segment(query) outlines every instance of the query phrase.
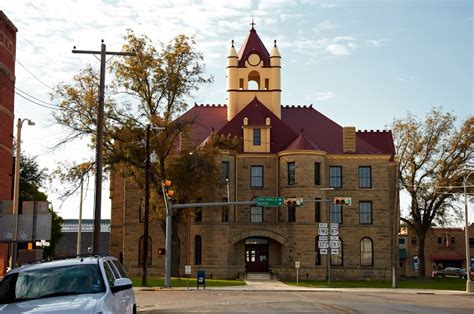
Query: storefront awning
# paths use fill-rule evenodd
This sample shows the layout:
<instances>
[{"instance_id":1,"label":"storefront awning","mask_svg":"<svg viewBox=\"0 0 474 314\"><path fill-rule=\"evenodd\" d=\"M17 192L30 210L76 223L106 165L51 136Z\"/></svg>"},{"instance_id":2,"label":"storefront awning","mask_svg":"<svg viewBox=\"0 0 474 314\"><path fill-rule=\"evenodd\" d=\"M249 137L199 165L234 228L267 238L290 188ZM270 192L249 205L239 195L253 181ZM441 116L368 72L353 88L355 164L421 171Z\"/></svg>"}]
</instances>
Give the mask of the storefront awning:
<instances>
[{"instance_id":1,"label":"storefront awning","mask_svg":"<svg viewBox=\"0 0 474 314\"><path fill-rule=\"evenodd\" d=\"M406 249L399 249L399 260L406 260L407 258L407 253Z\"/></svg>"},{"instance_id":2,"label":"storefront awning","mask_svg":"<svg viewBox=\"0 0 474 314\"><path fill-rule=\"evenodd\" d=\"M465 260L465 256L461 255L453 254L432 254L432 261L463 261Z\"/></svg>"}]
</instances>

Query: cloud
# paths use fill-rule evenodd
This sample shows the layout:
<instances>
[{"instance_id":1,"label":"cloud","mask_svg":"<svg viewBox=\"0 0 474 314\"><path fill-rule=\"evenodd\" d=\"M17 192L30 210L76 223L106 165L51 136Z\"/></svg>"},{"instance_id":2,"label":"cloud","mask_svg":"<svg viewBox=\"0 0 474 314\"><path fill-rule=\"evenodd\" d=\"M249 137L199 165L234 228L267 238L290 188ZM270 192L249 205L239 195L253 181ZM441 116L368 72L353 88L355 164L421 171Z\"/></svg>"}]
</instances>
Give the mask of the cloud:
<instances>
[{"instance_id":1,"label":"cloud","mask_svg":"<svg viewBox=\"0 0 474 314\"><path fill-rule=\"evenodd\" d=\"M338 6L339 6L339 4L332 2L324 2L319 5L323 8L329 9L330 8L334 8Z\"/></svg>"},{"instance_id":2,"label":"cloud","mask_svg":"<svg viewBox=\"0 0 474 314\"><path fill-rule=\"evenodd\" d=\"M390 41L391 40L387 38L384 38L380 39L374 39L366 40L366 44L371 47L379 48L380 47L384 44L383 43Z\"/></svg>"},{"instance_id":3,"label":"cloud","mask_svg":"<svg viewBox=\"0 0 474 314\"><path fill-rule=\"evenodd\" d=\"M333 44L326 47L327 51L328 51L332 54L337 56L344 55L350 55L351 53L349 47L345 45L337 44Z\"/></svg>"},{"instance_id":4,"label":"cloud","mask_svg":"<svg viewBox=\"0 0 474 314\"><path fill-rule=\"evenodd\" d=\"M319 92L312 96L311 99L317 101L327 100L332 98L334 97L334 93L330 91L325 91L327 92Z\"/></svg>"},{"instance_id":5,"label":"cloud","mask_svg":"<svg viewBox=\"0 0 474 314\"><path fill-rule=\"evenodd\" d=\"M319 33L323 31L331 30L335 28L337 26L328 20L323 20L325 21L321 21L317 26L312 29L314 32Z\"/></svg>"}]
</instances>

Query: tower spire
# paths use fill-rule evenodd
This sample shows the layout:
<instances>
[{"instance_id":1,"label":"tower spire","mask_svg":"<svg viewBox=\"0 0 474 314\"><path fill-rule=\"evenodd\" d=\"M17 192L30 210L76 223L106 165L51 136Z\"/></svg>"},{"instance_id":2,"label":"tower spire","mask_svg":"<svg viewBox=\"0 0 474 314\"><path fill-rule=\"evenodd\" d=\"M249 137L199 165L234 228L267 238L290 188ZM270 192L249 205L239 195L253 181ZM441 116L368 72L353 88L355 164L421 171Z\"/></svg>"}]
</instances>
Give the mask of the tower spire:
<instances>
[{"instance_id":1,"label":"tower spire","mask_svg":"<svg viewBox=\"0 0 474 314\"><path fill-rule=\"evenodd\" d=\"M254 25L255 27L256 23L254 23L254 19L252 16L252 22L250 23L251 27L251 30L254 30Z\"/></svg>"}]
</instances>

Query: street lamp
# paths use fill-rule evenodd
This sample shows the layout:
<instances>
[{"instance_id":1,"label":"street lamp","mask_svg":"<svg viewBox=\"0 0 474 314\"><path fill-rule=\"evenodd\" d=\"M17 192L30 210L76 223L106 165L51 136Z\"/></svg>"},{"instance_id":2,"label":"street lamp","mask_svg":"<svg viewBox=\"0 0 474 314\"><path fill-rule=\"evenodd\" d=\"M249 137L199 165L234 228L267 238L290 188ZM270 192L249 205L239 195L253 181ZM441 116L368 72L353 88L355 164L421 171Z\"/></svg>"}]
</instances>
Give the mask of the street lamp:
<instances>
[{"instance_id":1,"label":"street lamp","mask_svg":"<svg viewBox=\"0 0 474 314\"><path fill-rule=\"evenodd\" d=\"M464 177L463 182L463 186L465 202L465 243L466 265L466 275L467 279L466 284L466 292L474 292L474 287L472 284L470 273L470 257L469 234L469 230L468 209L467 182L471 174L474 173L474 169L465 176Z\"/></svg>"},{"instance_id":2,"label":"street lamp","mask_svg":"<svg viewBox=\"0 0 474 314\"><path fill-rule=\"evenodd\" d=\"M11 249L10 268L12 269L15 267L17 259L17 239L18 235L19 213L19 198L20 164L21 148L20 150L21 142L21 129L24 122L28 120L28 125L33 126L36 124L31 120L29 119L23 119L19 118L17 121L16 147L15 163L14 176L14 183L13 206L13 213L15 216L15 228L13 233L13 237Z\"/></svg>"},{"instance_id":3,"label":"street lamp","mask_svg":"<svg viewBox=\"0 0 474 314\"><path fill-rule=\"evenodd\" d=\"M149 226L149 211L150 189L150 171L151 163L155 163L158 161L158 157L155 151L150 152L150 134L152 129L160 131L165 129L162 127L153 127L148 123L146 130L145 153L146 153L145 168L145 196L144 229L143 239L142 266L142 285L147 287L148 269L148 248Z\"/></svg>"}]
</instances>

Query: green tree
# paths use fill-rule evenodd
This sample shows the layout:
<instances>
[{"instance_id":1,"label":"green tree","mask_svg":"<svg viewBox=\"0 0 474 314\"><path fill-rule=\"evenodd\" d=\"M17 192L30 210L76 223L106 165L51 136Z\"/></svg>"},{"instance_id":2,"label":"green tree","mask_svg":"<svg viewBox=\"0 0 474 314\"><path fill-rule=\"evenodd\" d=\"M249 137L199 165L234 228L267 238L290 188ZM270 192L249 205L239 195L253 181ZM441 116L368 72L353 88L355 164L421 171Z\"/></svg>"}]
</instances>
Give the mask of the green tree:
<instances>
[{"instance_id":1,"label":"green tree","mask_svg":"<svg viewBox=\"0 0 474 314\"><path fill-rule=\"evenodd\" d=\"M19 197L20 211L23 201L47 201L48 197L44 192L40 191L41 187L44 186L47 175L47 168L41 168L37 162L35 157L29 157L24 155L20 155L21 160L20 175ZM50 208L49 211L52 216L52 225L50 246L44 250L45 257L49 257L54 256L55 250L58 243L62 236L61 227L63 220L61 217Z\"/></svg>"},{"instance_id":2,"label":"green tree","mask_svg":"<svg viewBox=\"0 0 474 314\"><path fill-rule=\"evenodd\" d=\"M446 225L450 223L453 215L459 217L461 208L455 206L455 202L462 191L462 179L474 155L474 117L468 117L456 127L456 116L434 109L421 121L409 113L404 119L395 120L392 126L397 155L400 159L399 175L401 188L407 191L411 198L408 215L400 219L416 232L418 240L419 276L425 276L425 241L427 233L434 224Z\"/></svg>"},{"instance_id":3,"label":"green tree","mask_svg":"<svg viewBox=\"0 0 474 314\"><path fill-rule=\"evenodd\" d=\"M156 152L159 161L151 168L151 187L157 201L161 192L161 181L167 177L168 160L173 151L174 145L179 134L186 133L194 120L176 119L188 107L186 102L199 87L212 81L212 77L205 77L202 54L197 51L194 39L184 35L177 36L159 49L155 48L146 36L139 36L129 29L123 51L136 53L135 57L115 58L109 69L115 77L105 104L104 141L104 160L106 171L112 170L133 179L141 189L144 185L144 168L145 152L144 143L146 126L151 125L152 133L150 139L151 150ZM91 67L88 67L73 78L72 83L60 83L51 97L62 109L54 113L54 120L68 129L68 134L59 144L67 143L76 139L86 137L90 139L90 144L95 145L96 106L98 75ZM156 216L162 221L163 215L163 206L157 206ZM163 131L156 131L157 126Z\"/></svg>"}]
</instances>

